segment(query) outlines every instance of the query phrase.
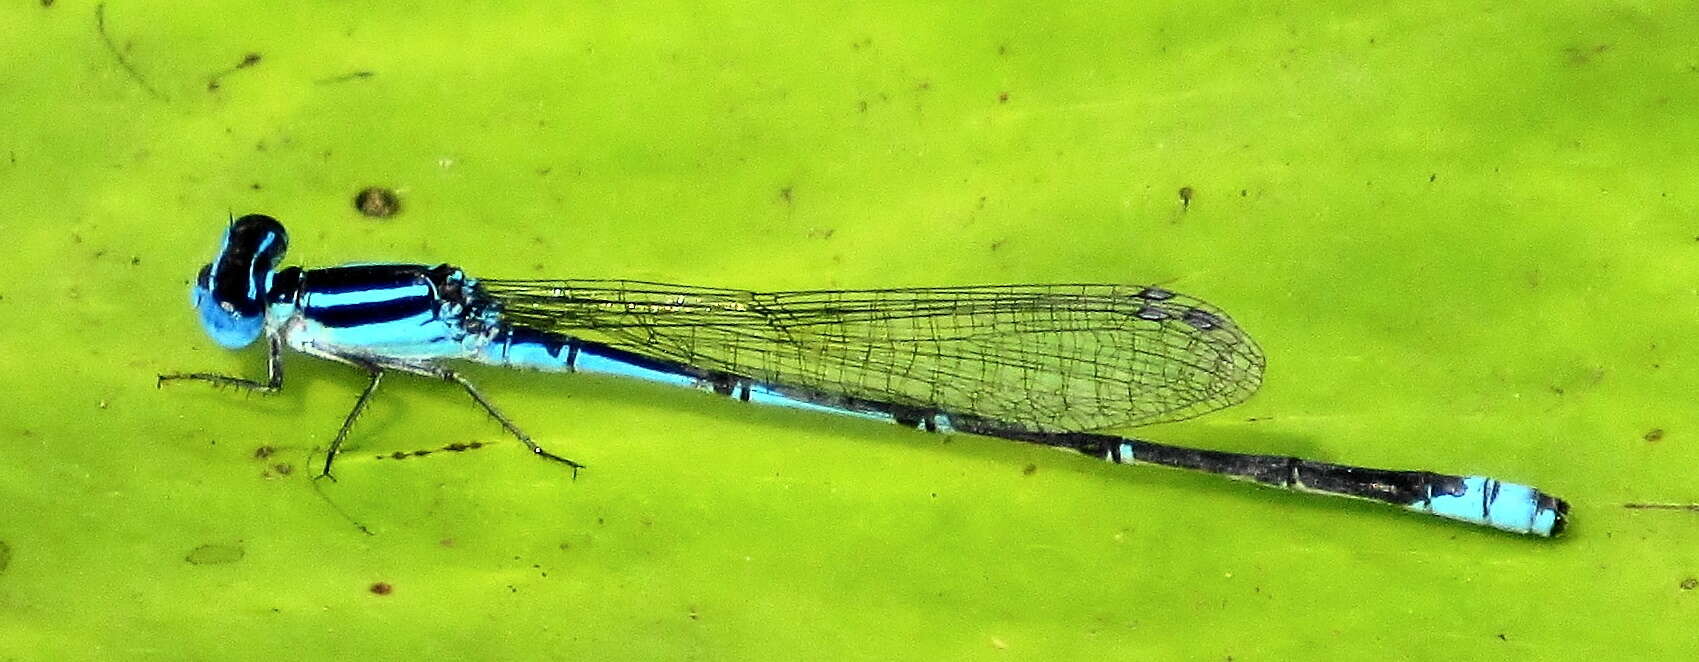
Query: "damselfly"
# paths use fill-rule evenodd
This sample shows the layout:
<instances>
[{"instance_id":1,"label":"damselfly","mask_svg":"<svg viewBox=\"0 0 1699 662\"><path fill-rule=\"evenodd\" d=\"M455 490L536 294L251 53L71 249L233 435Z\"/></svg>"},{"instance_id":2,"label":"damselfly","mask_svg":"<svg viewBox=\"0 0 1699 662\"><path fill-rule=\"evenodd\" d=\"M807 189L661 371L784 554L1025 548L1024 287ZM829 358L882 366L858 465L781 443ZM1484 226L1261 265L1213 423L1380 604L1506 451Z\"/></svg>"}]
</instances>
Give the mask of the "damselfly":
<instances>
[{"instance_id":1,"label":"damselfly","mask_svg":"<svg viewBox=\"0 0 1699 662\"><path fill-rule=\"evenodd\" d=\"M197 380L267 393L281 389L284 348L361 368L370 379L327 449L322 475L329 476L333 461L387 370L412 373L455 383L535 455L580 469L583 465L542 448L445 361L454 359L535 370L616 374L711 391L735 399L887 421L929 431L977 434L1068 449L1120 464L1142 463L1207 472L1290 490L1371 500L1516 533L1553 537L1564 529L1568 504L1531 487L1486 477L1364 468L1283 456L1233 453L1165 445L1099 431L1183 419L1240 403L1260 386L1265 360L1258 346L1223 312L1203 301L1157 287L1074 284L764 292L618 280L476 280L452 265L362 264L315 269L277 268L288 244L285 229L272 217L248 214L227 227L218 254L198 275L191 294L207 334L224 347L241 348L264 337L269 352L266 381L206 373L160 375L160 381Z\"/></svg>"}]
</instances>

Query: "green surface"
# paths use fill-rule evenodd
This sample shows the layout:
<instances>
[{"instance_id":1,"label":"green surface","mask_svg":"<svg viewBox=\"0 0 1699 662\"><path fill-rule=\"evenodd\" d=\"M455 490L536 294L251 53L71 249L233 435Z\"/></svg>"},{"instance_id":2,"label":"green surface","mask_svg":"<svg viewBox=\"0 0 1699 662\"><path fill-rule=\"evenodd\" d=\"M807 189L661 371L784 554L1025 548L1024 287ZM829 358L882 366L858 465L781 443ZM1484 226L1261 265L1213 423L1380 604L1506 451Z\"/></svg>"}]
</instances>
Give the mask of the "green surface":
<instances>
[{"instance_id":1,"label":"green surface","mask_svg":"<svg viewBox=\"0 0 1699 662\"><path fill-rule=\"evenodd\" d=\"M1699 178L1699 55L1690 11L1640 3L1547 5L1530 15L1497 3L1257 8L1217 1L1056 5L716 3L714 7L319 3L111 3L103 40L94 4L64 0L0 8L0 265L0 500L0 659L393 658L586 659L1694 659L1699 656L1699 512L1624 510L1626 501L1699 502L1699 338ZM203 336L185 300L230 211L273 213L293 230L292 263L323 266L351 260L453 260L475 275L629 277L760 288L1066 281L1160 282L1221 304L1257 337L1271 360L1264 392L1240 408L1143 433L1155 439L1385 466L1486 473L1541 486L1574 502L1572 535L1558 542L1527 540L1401 513L981 439L940 437L607 379L469 371L488 393L544 443L591 466L580 479L529 457L448 386L400 377L387 382L321 499L304 475L363 383L346 368L291 356L285 394L266 399L186 385L156 391L154 374L194 368L261 375L261 351L224 352ZM359 217L348 200L368 184L399 188L407 209L386 221ZM378 453L494 441L478 451L380 462ZM207 84L254 52L260 60Z\"/></svg>"}]
</instances>

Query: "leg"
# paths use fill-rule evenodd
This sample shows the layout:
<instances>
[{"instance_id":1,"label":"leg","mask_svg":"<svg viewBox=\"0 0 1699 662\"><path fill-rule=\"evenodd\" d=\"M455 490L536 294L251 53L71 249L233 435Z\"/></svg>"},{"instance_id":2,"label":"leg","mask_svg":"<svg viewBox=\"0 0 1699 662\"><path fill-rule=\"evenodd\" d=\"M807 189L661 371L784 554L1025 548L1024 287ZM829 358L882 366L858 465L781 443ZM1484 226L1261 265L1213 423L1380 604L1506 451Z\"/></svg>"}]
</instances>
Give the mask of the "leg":
<instances>
[{"instance_id":1,"label":"leg","mask_svg":"<svg viewBox=\"0 0 1699 662\"><path fill-rule=\"evenodd\" d=\"M383 373L383 369L376 365L366 361L357 359L344 359L367 370L370 375L370 381L345 419L342 425L327 451L323 470L319 478L333 478L330 473L332 464L352 426L367 404L380 383Z\"/></svg>"},{"instance_id":2,"label":"leg","mask_svg":"<svg viewBox=\"0 0 1699 662\"><path fill-rule=\"evenodd\" d=\"M388 364L383 366L455 383L462 387L468 395L511 434L519 440L536 456L563 463L572 468L574 478L576 478L578 470L585 467L585 465L549 452L536 443L491 403L468 381L453 370L435 365L418 363Z\"/></svg>"},{"instance_id":3,"label":"leg","mask_svg":"<svg viewBox=\"0 0 1699 662\"><path fill-rule=\"evenodd\" d=\"M575 479L578 471L586 466L568 459L554 454L542 448L527 435L519 429L504 415L491 404L471 383L450 370L444 370L443 378L456 383L462 387L472 399L480 405L508 431L526 445L531 452L540 457L563 463L571 467Z\"/></svg>"},{"instance_id":4,"label":"leg","mask_svg":"<svg viewBox=\"0 0 1699 662\"><path fill-rule=\"evenodd\" d=\"M210 373L178 373L159 375L157 385L162 385L169 381L191 380L208 382L217 385L234 387L252 392L272 394L280 391L283 383L282 352L283 347L281 336L268 333L268 377L264 383L249 379ZM364 368L371 376L371 380L355 404L328 450L321 478L332 478L330 471L334 459L353 424L368 402L378 386L382 372L381 367L364 360L330 354L313 353L314 355Z\"/></svg>"},{"instance_id":5,"label":"leg","mask_svg":"<svg viewBox=\"0 0 1699 662\"><path fill-rule=\"evenodd\" d=\"M169 381L192 380L209 382L216 385L235 387L252 392L271 394L280 391L283 383L282 354L282 342L280 337L268 334L268 377L264 383L249 379L209 373L176 373L159 375L155 386L160 386Z\"/></svg>"}]
</instances>

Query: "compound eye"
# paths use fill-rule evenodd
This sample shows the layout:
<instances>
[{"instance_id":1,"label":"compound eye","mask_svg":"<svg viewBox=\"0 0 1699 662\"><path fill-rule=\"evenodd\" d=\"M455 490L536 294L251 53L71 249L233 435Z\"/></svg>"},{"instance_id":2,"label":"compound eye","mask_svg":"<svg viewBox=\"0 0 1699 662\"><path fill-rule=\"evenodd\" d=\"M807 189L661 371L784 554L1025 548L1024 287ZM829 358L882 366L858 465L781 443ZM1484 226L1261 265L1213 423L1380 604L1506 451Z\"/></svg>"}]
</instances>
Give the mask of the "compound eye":
<instances>
[{"instance_id":1,"label":"compound eye","mask_svg":"<svg viewBox=\"0 0 1699 662\"><path fill-rule=\"evenodd\" d=\"M214 339L226 347L241 347L252 342L262 334L269 286L273 271L287 249L287 235L281 223L270 217L256 214L236 219L226 231L219 253L212 263L201 268L192 291L192 301L201 314L203 326Z\"/></svg>"},{"instance_id":2,"label":"compound eye","mask_svg":"<svg viewBox=\"0 0 1699 662\"><path fill-rule=\"evenodd\" d=\"M266 283L287 249L287 235L282 225L271 217L255 214L238 218L228 230L220 253L211 266L205 287L210 292L213 299L238 315L251 316L263 314Z\"/></svg>"}]
</instances>

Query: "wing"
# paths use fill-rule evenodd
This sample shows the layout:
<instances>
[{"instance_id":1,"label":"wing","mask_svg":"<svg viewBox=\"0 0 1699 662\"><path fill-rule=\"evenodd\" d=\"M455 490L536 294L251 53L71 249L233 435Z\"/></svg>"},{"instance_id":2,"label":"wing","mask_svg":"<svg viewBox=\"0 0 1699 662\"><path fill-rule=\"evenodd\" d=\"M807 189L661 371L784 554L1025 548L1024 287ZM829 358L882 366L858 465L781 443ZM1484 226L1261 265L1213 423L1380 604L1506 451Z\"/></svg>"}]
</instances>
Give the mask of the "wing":
<instances>
[{"instance_id":1,"label":"wing","mask_svg":"<svg viewBox=\"0 0 1699 662\"><path fill-rule=\"evenodd\" d=\"M637 353L773 383L901 405L1013 422L1041 431L1081 431L1180 420L1242 402L1259 387L1265 360L1256 344L1219 310L1206 302L1155 287L1084 284L761 292L617 280L479 280L510 322L602 343Z\"/></svg>"}]
</instances>

